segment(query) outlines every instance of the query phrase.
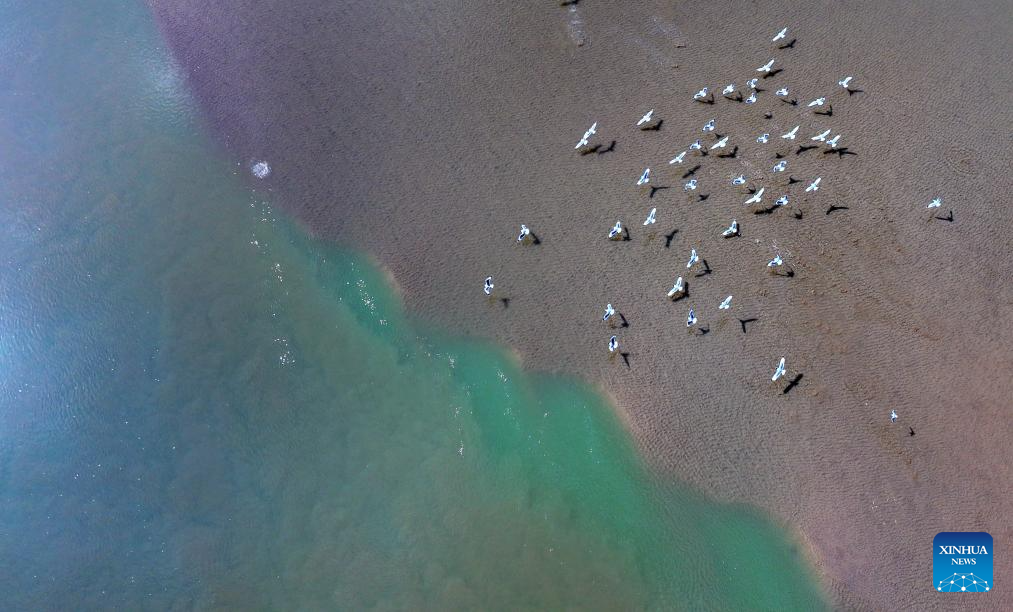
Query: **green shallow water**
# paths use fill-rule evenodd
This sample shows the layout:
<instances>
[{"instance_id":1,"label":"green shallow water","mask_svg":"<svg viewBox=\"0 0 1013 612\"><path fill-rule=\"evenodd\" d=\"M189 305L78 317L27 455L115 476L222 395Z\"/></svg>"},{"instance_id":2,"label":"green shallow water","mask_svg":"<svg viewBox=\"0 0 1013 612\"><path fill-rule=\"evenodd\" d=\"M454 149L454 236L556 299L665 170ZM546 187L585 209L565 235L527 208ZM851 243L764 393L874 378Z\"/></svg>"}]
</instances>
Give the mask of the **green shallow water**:
<instances>
[{"instance_id":1,"label":"green shallow water","mask_svg":"<svg viewBox=\"0 0 1013 612\"><path fill-rule=\"evenodd\" d=\"M5 259L0 278L0 589L11 609L816 609L825 606L811 573L786 533L746 507L717 504L647 471L608 405L581 383L522 372L506 350L421 329L406 316L381 271L364 257L313 239L278 213L243 165L225 161L205 135L191 100L146 11L134 3L106 0L79 6L48 0L25 6L0 4L0 49L10 58L0 99L0 134L6 142L0 172L0 237Z\"/></svg>"}]
</instances>

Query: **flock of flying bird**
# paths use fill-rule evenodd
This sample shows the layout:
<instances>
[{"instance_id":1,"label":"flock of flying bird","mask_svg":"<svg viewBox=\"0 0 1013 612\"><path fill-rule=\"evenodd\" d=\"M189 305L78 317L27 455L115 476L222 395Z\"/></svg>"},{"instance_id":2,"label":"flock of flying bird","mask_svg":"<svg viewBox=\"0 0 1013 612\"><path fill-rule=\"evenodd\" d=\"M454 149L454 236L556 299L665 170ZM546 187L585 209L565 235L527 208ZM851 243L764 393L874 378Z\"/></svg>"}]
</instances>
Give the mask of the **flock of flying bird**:
<instances>
[{"instance_id":1,"label":"flock of flying bird","mask_svg":"<svg viewBox=\"0 0 1013 612\"><path fill-rule=\"evenodd\" d=\"M714 143L708 146L699 138L669 161L669 165L683 164L687 155L704 156L728 147L729 137L716 135L716 121L712 118L703 126L702 131L715 137ZM748 192L751 196L743 202L754 213L768 212L788 204L790 197L786 194L780 195L771 206L765 206L762 200L768 186L750 186L745 175L741 174L731 179L731 184ZM847 147L840 147L841 134L832 135L833 129L827 129L810 137L811 145L801 145L800 151L821 146L827 147L826 153L848 154ZM749 96L744 98L733 83L722 88L721 94L724 98L749 105L756 103L760 78L752 78L745 83ZM583 135L574 148L579 154L587 154L598 150L602 145L594 140L599 126L596 121ZM797 181L786 174L789 161L778 154L778 160L771 168L772 178L782 178L774 183L778 186L786 186ZM640 130L651 130L660 127L661 120L652 108L635 123ZM832 116L833 110L825 95L806 103L816 115ZM677 300L686 295L686 284L682 276L678 276L667 295L668 299ZM773 274L792 276L794 271L780 272L786 263L780 254L776 254L766 265ZM771 40L779 50L793 47L796 40L787 41L788 28L784 28ZM651 185L651 168L646 168L636 182L636 187L653 192L656 188ZM704 87L693 95L693 100L703 104L715 104L710 87ZM771 378L772 383L789 377L785 358L781 357ZM775 76L782 69L774 68L776 60L772 59L755 70L765 78ZM788 87L782 87L773 94L789 106L799 106L797 99L790 97ZM607 233L608 240L624 240L624 227L620 220ZM693 247L686 265L687 272L697 266L707 266ZM522 225L516 242L524 244L537 240L526 225ZM729 226L721 232L724 238L739 236L739 222L733 217ZM801 127L800 123L779 137L785 141L797 141ZM602 320L614 327L615 308L608 302ZM851 87L852 75L838 81L838 85L852 95L861 91ZM619 351L619 339L613 334L608 342L609 357L614 357ZM819 190L822 176L815 176L805 189L805 193L813 193ZM691 307L685 325L693 332L697 323L696 312ZM657 222L657 208L652 208L642 225L649 227ZM691 178L682 185L687 194L698 189L698 179ZM484 281L484 293L491 298L495 286L491 276ZM755 142L762 145L770 142L771 134L763 133L755 136ZM718 306L719 311L731 309L732 295L728 295ZM933 209L941 206L942 200L936 197L926 208ZM891 412L892 420L896 421L896 413Z\"/></svg>"}]
</instances>

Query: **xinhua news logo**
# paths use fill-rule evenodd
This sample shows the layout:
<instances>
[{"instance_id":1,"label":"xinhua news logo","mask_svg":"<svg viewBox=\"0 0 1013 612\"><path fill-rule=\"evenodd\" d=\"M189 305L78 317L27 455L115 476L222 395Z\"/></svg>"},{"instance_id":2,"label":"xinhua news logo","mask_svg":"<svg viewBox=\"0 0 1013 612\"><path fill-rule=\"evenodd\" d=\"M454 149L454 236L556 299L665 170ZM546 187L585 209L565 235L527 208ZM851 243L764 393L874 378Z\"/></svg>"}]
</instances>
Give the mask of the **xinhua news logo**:
<instances>
[{"instance_id":1,"label":"xinhua news logo","mask_svg":"<svg viewBox=\"0 0 1013 612\"><path fill-rule=\"evenodd\" d=\"M993 586L993 540L991 535L985 532L939 532L933 540L933 587L939 592L989 592Z\"/></svg>"}]
</instances>

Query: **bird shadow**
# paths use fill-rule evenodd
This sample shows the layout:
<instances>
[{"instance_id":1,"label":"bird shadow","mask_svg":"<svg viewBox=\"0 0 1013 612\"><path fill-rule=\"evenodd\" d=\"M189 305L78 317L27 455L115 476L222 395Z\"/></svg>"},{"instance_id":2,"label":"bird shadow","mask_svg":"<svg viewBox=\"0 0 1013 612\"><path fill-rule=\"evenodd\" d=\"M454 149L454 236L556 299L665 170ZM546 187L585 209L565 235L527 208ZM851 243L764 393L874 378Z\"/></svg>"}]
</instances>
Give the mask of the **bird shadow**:
<instances>
[{"instance_id":1,"label":"bird shadow","mask_svg":"<svg viewBox=\"0 0 1013 612\"><path fill-rule=\"evenodd\" d=\"M782 392L782 394L787 394L795 388L799 383L802 379L804 375L800 373L788 382L788 383Z\"/></svg>"},{"instance_id":2,"label":"bird shadow","mask_svg":"<svg viewBox=\"0 0 1013 612\"><path fill-rule=\"evenodd\" d=\"M793 214L794 218L799 220L803 218L803 211L799 209L795 210Z\"/></svg>"},{"instance_id":3,"label":"bird shadow","mask_svg":"<svg viewBox=\"0 0 1013 612\"><path fill-rule=\"evenodd\" d=\"M781 98L782 102L783 102L791 106L796 106L799 104L798 103L797 99L791 99Z\"/></svg>"},{"instance_id":4,"label":"bird shadow","mask_svg":"<svg viewBox=\"0 0 1013 612\"><path fill-rule=\"evenodd\" d=\"M670 248L672 242L676 234L678 233L679 229L673 229L671 232L665 235L666 240L665 249Z\"/></svg>"},{"instance_id":5,"label":"bird shadow","mask_svg":"<svg viewBox=\"0 0 1013 612\"><path fill-rule=\"evenodd\" d=\"M740 319L737 320L740 322L743 334L747 333L747 324L753 322L758 321L758 318L752 317L754 318Z\"/></svg>"},{"instance_id":6,"label":"bird shadow","mask_svg":"<svg viewBox=\"0 0 1013 612\"><path fill-rule=\"evenodd\" d=\"M624 328L628 328L629 324L625 316L620 312L617 313L621 320L621 324L620 327Z\"/></svg>"},{"instance_id":7,"label":"bird shadow","mask_svg":"<svg viewBox=\"0 0 1013 612\"><path fill-rule=\"evenodd\" d=\"M769 111L767 111L766 113L765 111L764 117L767 119L772 119L773 115L773 113Z\"/></svg>"},{"instance_id":8,"label":"bird shadow","mask_svg":"<svg viewBox=\"0 0 1013 612\"><path fill-rule=\"evenodd\" d=\"M660 130L664 122L664 119L659 119L656 123L648 127L643 127L641 131L656 131Z\"/></svg>"},{"instance_id":9,"label":"bird shadow","mask_svg":"<svg viewBox=\"0 0 1013 612\"><path fill-rule=\"evenodd\" d=\"M785 43L777 47L779 49L785 49L794 48L796 41L797 43L797 38L793 38L790 42Z\"/></svg>"},{"instance_id":10,"label":"bird shadow","mask_svg":"<svg viewBox=\"0 0 1013 612\"><path fill-rule=\"evenodd\" d=\"M913 437L914 435L915 437L915 432L913 428L914 427L909 427L909 436Z\"/></svg>"},{"instance_id":11,"label":"bird shadow","mask_svg":"<svg viewBox=\"0 0 1013 612\"><path fill-rule=\"evenodd\" d=\"M595 152L599 155L603 155L609 153L614 152L617 142L614 138L610 143L608 147L602 148L599 146Z\"/></svg>"},{"instance_id":12,"label":"bird shadow","mask_svg":"<svg viewBox=\"0 0 1013 612\"><path fill-rule=\"evenodd\" d=\"M817 115L821 115L829 117L833 115L833 111L832 106L828 106L828 108L824 111L814 111L813 115L814 114Z\"/></svg>"},{"instance_id":13,"label":"bird shadow","mask_svg":"<svg viewBox=\"0 0 1013 612\"><path fill-rule=\"evenodd\" d=\"M628 227L624 227L623 230L623 236L622 240L623 242L627 241L631 241L631 238L630 233Z\"/></svg>"},{"instance_id":14,"label":"bird shadow","mask_svg":"<svg viewBox=\"0 0 1013 612\"><path fill-rule=\"evenodd\" d=\"M826 210L825 214L828 215L838 210L849 210L848 206L832 205Z\"/></svg>"},{"instance_id":15,"label":"bird shadow","mask_svg":"<svg viewBox=\"0 0 1013 612\"><path fill-rule=\"evenodd\" d=\"M782 72L783 72L783 68L777 68L765 74L762 78L765 79L771 78L777 75Z\"/></svg>"},{"instance_id":16,"label":"bird shadow","mask_svg":"<svg viewBox=\"0 0 1013 612\"><path fill-rule=\"evenodd\" d=\"M698 201L702 202L703 201L707 200L710 196L710 194L698 194Z\"/></svg>"},{"instance_id":17,"label":"bird shadow","mask_svg":"<svg viewBox=\"0 0 1013 612\"><path fill-rule=\"evenodd\" d=\"M952 222L954 221L953 211L951 209L946 217L939 216L935 216L933 217L934 219L943 221Z\"/></svg>"},{"instance_id":18,"label":"bird shadow","mask_svg":"<svg viewBox=\"0 0 1013 612\"><path fill-rule=\"evenodd\" d=\"M710 330L709 326L701 326L696 328L696 334L702 336L707 334L711 331Z\"/></svg>"},{"instance_id":19,"label":"bird shadow","mask_svg":"<svg viewBox=\"0 0 1013 612\"><path fill-rule=\"evenodd\" d=\"M649 194L649 198L653 198L656 192L662 190L668 189L671 187L669 186L655 186L651 185L650 188Z\"/></svg>"},{"instance_id":20,"label":"bird shadow","mask_svg":"<svg viewBox=\"0 0 1013 612\"><path fill-rule=\"evenodd\" d=\"M561 0L560 2L560 6L563 7L570 6L574 6L578 4L581 0Z\"/></svg>"},{"instance_id":21,"label":"bird shadow","mask_svg":"<svg viewBox=\"0 0 1013 612\"><path fill-rule=\"evenodd\" d=\"M775 153L775 159L781 159L785 156L783 154L779 153ZM756 189L752 190L755 191L755 190Z\"/></svg>"},{"instance_id":22,"label":"bird shadow","mask_svg":"<svg viewBox=\"0 0 1013 612\"><path fill-rule=\"evenodd\" d=\"M818 145L800 145L797 151L796 150L796 155L801 155L801 154L810 150L818 148Z\"/></svg>"},{"instance_id":23,"label":"bird shadow","mask_svg":"<svg viewBox=\"0 0 1013 612\"><path fill-rule=\"evenodd\" d=\"M713 99L714 98L708 99L702 99L696 98L695 101L703 104L707 104L712 105L715 103Z\"/></svg>"},{"instance_id":24,"label":"bird shadow","mask_svg":"<svg viewBox=\"0 0 1013 612\"><path fill-rule=\"evenodd\" d=\"M789 176L788 181L788 185L794 184L800 182L800 179L797 179L791 176Z\"/></svg>"},{"instance_id":25,"label":"bird shadow","mask_svg":"<svg viewBox=\"0 0 1013 612\"><path fill-rule=\"evenodd\" d=\"M839 155L839 158L842 158L846 155L851 155L858 156L858 152L851 151L846 147L840 147L842 148L830 149L822 153L825 155L829 155L835 153Z\"/></svg>"},{"instance_id":26,"label":"bird shadow","mask_svg":"<svg viewBox=\"0 0 1013 612\"><path fill-rule=\"evenodd\" d=\"M697 277L697 278L712 274L712 270L709 265L706 259L701 259L701 262L704 267L704 269L698 273L693 276Z\"/></svg>"},{"instance_id":27,"label":"bird shadow","mask_svg":"<svg viewBox=\"0 0 1013 612\"><path fill-rule=\"evenodd\" d=\"M681 178L684 179L694 175L702 166L698 164L688 170L683 174Z\"/></svg>"},{"instance_id":28,"label":"bird shadow","mask_svg":"<svg viewBox=\"0 0 1013 612\"><path fill-rule=\"evenodd\" d=\"M500 301L502 305L505 309L510 307L509 306L511 301L511 298L507 297L501 297L499 301Z\"/></svg>"},{"instance_id":29,"label":"bird shadow","mask_svg":"<svg viewBox=\"0 0 1013 612\"><path fill-rule=\"evenodd\" d=\"M854 95L858 93L863 93L864 91L865 90L848 88L846 89L849 95L850 96Z\"/></svg>"},{"instance_id":30,"label":"bird shadow","mask_svg":"<svg viewBox=\"0 0 1013 612\"><path fill-rule=\"evenodd\" d=\"M629 358L630 354L629 352L621 352L620 354L624 362L624 363L628 369L631 367Z\"/></svg>"},{"instance_id":31,"label":"bird shadow","mask_svg":"<svg viewBox=\"0 0 1013 612\"><path fill-rule=\"evenodd\" d=\"M736 158L739 148L737 144L731 151L725 154L720 154L716 156L719 158Z\"/></svg>"},{"instance_id":32,"label":"bird shadow","mask_svg":"<svg viewBox=\"0 0 1013 612\"><path fill-rule=\"evenodd\" d=\"M796 275L793 269L789 269L784 271L774 271L773 274L774 276L778 276L786 278L792 278Z\"/></svg>"},{"instance_id":33,"label":"bird shadow","mask_svg":"<svg viewBox=\"0 0 1013 612\"><path fill-rule=\"evenodd\" d=\"M740 92L735 92L733 96L725 95L723 95L723 97L729 100L737 102L742 102L744 98Z\"/></svg>"}]
</instances>

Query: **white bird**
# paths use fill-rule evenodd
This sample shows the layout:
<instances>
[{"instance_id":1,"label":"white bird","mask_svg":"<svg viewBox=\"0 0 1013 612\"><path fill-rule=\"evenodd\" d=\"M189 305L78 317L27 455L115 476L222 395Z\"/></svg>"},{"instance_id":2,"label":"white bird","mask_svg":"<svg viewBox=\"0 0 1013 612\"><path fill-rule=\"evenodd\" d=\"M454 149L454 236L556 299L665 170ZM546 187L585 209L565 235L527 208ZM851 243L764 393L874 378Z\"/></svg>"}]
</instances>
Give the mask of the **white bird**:
<instances>
[{"instance_id":1,"label":"white bird","mask_svg":"<svg viewBox=\"0 0 1013 612\"><path fill-rule=\"evenodd\" d=\"M694 247L691 251L690 258L686 266L687 269L691 268L695 264L699 261L699 257Z\"/></svg>"},{"instance_id":2,"label":"white bird","mask_svg":"<svg viewBox=\"0 0 1013 612\"><path fill-rule=\"evenodd\" d=\"M766 144L769 140L769 133L765 133L756 138L756 142Z\"/></svg>"},{"instance_id":3,"label":"white bird","mask_svg":"<svg viewBox=\"0 0 1013 612\"><path fill-rule=\"evenodd\" d=\"M522 224L521 227L520 232L517 238L517 242L522 242L527 236L531 234L530 229L526 225Z\"/></svg>"},{"instance_id":4,"label":"white bird","mask_svg":"<svg viewBox=\"0 0 1013 612\"><path fill-rule=\"evenodd\" d=\"M788 195L783 195L775 201L775 206L783 206L787 204L789 200Z\"/></svg>"},{"instance_id":5,"label":"white bird","mask_svg":"<svg viewBox=\"0 0 1013 612\"><path fill-rule=\"evenodd\" d=\"M719 309L728 309L730 308L730 304L732 300L732 295L728 295L721 303L720 302Z\"/></svg>"},{"instance_id":6,"label":"white bird","mask_svg":"<svg viewBox=\"0 0 1013 612\"><path fill-rule=\"evenodd\" d=\"M702 144L700 140L699 139L692 143L689 147L690 150L701 150L702 148Z\"/></svg>"},{"instance_id":7,"label":"white bird","mask_svg":"<svg viewBox=\"0 0 1013 612\"><path fill-rule=\"evenodd\" d=\"M756 89L757 84L759 79L758 78L754 78L747 81L747 86L752 89Z\"/></svg>"},{"instance_id":8,"label":"white bird","mask_svg":"<svg viewBox=\"0 0 1013 612\"><path fill-rule=\"evenodd\" d=\"M838 82L839 85L844 88L847 89L849 88L849 84L853 77L852 76L848 76Z\"/></svg>"},{"instance_id":9,"label":"white bird","mask_svg":"<svg viewBox=\"0 0 1013 612\"><path fill-rule=\"evenodd\" d=\"M768 261L767 267L775 267L783 265L783 260L778 253L769 263Z\"/></svg>"},{"instance_id":10,"label":"white bird","mask_svg":"<svg viewBox=\"0 0 1013 612\"><path fill-rule=\"evenodd\" d=\"M734 218L731 225L722 232L723 237L730 237L738 234L738 223Z\"/></svg>"},{"instance_id":11,"label":"white bird","mask_svg":"<svg viewBox=\"0 0 1013 612\"><path fill-rule=\"evenodd\" d=\"M821 97L812 101L807 105L808 107L821 106L825 103L826 98L825 97Z\"/></svg>"},{"instance_id":12,"label":"white bird","mask_svg":"<svg viewBox=\"0 0 1013 612\"><path fill-rule=\"evenodd\" d=\"M831 129L827 129L827 130L811 138L812 141L825 141L826 137L831 133Z\"/></svg>"},{"instance_id":13,"label":"white bird","mask_svg":"<svg viewBox=\"0 0 1013 612\"><path fill-rule=\"evenodd\" d=\"M787 160L782 159L778 163L773 166L773 172L783 172L786 168L787 164Z\"/></svg>"},{"instance_id":14,"label":"white bird","mask_svg":"<svg viewBox=\"0 0 1013 612\"><path fill-rule=\"evenodd\" d=\"M649 183L650 179L650 168L646 168L638 180L637 183L638 187Z\"/></svg>"},{"instance_id":15,"label":"white bird","mask_svg":"<svg viewBox=\"0 0 1013 612\"><path fill-rule=\"evenodd\" d=\"M777 41L785 38L788 28L784 28L773 38L771 42L775 42Z\"/></svg>"},{"instance_id":16,"label":"white bird","mask_svg":"<svg viewBox=\"0 0 1013 612\"><path fill-rule=\"evenodd\" d=\"M494 287L493 278L490 276L485 279L484 284L484 293L487 295L491 295L492 291Z\"/></svg>"},{"instance_id":17,"label":"white bird","mask_svg":"<svg viewBox=\"0 0 1013 612\"><path fill-rule=\"evenodd\" d=\"M621 234L623 230L622 229L621 221L617 221L616 223L610 231L608 235L609 238L612 239Z\"/></svg>"},{"instance_id":18,"label":"white bird","mask_svg":"<svg viewBox=\"0 0 1013 612\"><path fill-rule=\"evenodd\" d=\"M762 72L769 73L772 71L772 67L775 61L773 58L769 62L757 69L758 72Z\"/></svg>"},{"instance_id":19,"label":"white bird","mask_svg":"<svg viewBox=\"0 0 1013 612\"><path fill-rule=\"evenodd\" d=\"M617 337L613 335L610 339L608 345L608 349L610 353L614 353L618 350L619 344Z\"/></svg>"},{"instance_id":20,"label":"white bird","mask_svg":"<svg viewBox=\"0 0 1013 612\"><path fill-rule=\"evenodd\" d=\"M927 208L931 209L932 208L937 208L941 207L942 203L942 199L940 198L935 198L928 204Z\"/></svg>"},{"instance_id":21,"label":"white bird","mask_svg":"<svg viewBox=\"0 0 1013 612\"><path fill-rule=\"evenodd\" d=\"M651 120L653 115L654 109L650 109L637 123L637 127L638 126L649 123Z\"/></svg>"},{"instance_id":22,"label":"white bird","mask_svg":"<svg viewBox=\"0 0 1013 612\"><path fill-rule=\"evenodd\" d=\"M727 143L729 138L728 136L724 136L718 141L709 148L712 150L725 147Z\"/></svg>"},{"instance_id":23,"label":"white bird","mask_svg":"<svg viewBox=\"0 0 1013 612\"><path fill-rule=\"evenodd\" d=\"M813 192L819 190L819 184L821 180L821 177L817 177L805 190L805 192Z\"/></svg>"},{"instance_id":24,"label":"white bird","mask_svg":"<svg viewBox=\"0 0 1013 612\"><path fill-rule=\"evenodd\" d=\"M715 127L715 119L710 119L703 127L703 131L706 132L710 132L714 131Z\"/></svg>"},{"instance_id":25,"label":"white bird","mask_svg":"<svg viewBox=\"0 0 1013 612\"><path fill-rule=\"evenodd\" d=\"M734 92L735 90L735 85L733 84L729 84L723 89L722 94L723 95L727 95Z\"/></svg>"},{"instance_id":26,"label":"white bird","mask_svg":"<svg viewBox=\"0 0 1013 612\"><path fill-rule=\"evenodd\" d=\"M651 225L656 223L656 208L652 208L643 224L644 226Z\"/></svg>"},{"instance_id":27,"label":"white bird","mask_svg":"<svg viewBox=\"0 0 1013 612\"><path fill-rule=\"evenodd\" d=\"M688 328L692 326L698 321L695 315L693 309L690 309L687 319L686 324Z\"/></svg>"},{"instance_id":28,"label":"white bird","mask_svg":"<svg viewBox=\"0 0 1013 612\"><path fill-rule=\"evenodd\" d=\"M595 122L584 134L580 141L579 141L575 147L575 149L579 149L583 147L588 145L590 137L596 133L597 122Z\"/></svg>"},{"instance_id":29,"label":"white bird","mask_svg":"<svg viewBox=\"0 0 1013 612\"><path fill-rule=\"evenodd\" d=\"M671 298L683 292L684 288L684 284L683 277L679 276L676 281L672 288L668 291L667 297Z\"/></svg>"},{"instance_id":30,"label":"white bird","mask_svg":"<svg viewBox=\"0 0 1013 612\"><path fill-rule=\"evenodd\" d=\"M748 97L743 101L747 104L751 104L755 103L757 99L756 93L755 91Z\"/></svg>"},{"instance_id":31,"label":"white bird","mask_svg":"<svg viewBox=\"0 0 1013 612\"><path fill-rule=\"evenodd\" d=\"M602 321L606 321L614 315L615 311L610 302L606 306Z\"/></svg>"},{"instance_id":32,"label":"white bird","mask_svg":"<svg viewBox=\"0 0 1013 612\"><path fill-rule=\"evenodd\" d=\"M732 179L731 183L734 185L741 185L745 183L746 179L744 175L740 174L740 175Z\"/></svg>"},{"instance_id":33,"label":"white bird","mask_svg":"<svg viewBox=\"0 0 1013 612\"><path fill-rule=\"evenodd\" d=\"M694 95L694 100L699 100L705 98L709 93L709 87L704 87Z\"/></svg>"},{"instance_id":34,"label":"white bird","mask_svg":"<svg viewBox=\"0 0 1013 612\"><path fill-rule=\"evenodd\" d=\"M787 87L781 87L783 88L777 90L775 93L778 97L779 96L783 97L788 95L789 91Z\"/></svg>"},{"instance_id":35,"label":"white bird","mask_svg":"<svg viewBox=\"0 0 1013 612\"><path fill-rule=\"evenodd\" d=\"M785 374L786 369L785 368L785 359L783 356L780 360L778 365L771 379L772 383Z\"/></svg>"},{"instance_id":36,"label":"white bird","mask_svg":"<svg viewBox=\"0 0 1013 612\"><path fill-rule=\"evenodd\" d=\"M746 205L756 203L761 203L762 195L766 187L761 187L759 191L757 192L744 203Z\"/></svg>"},{"instance_id":37,"label":"white bird","mask_svg":"<svg viewBox=\"0 0 1013 612\"><path fill-rule=\"evenodd\" d=\"M801 126L798 125L790 131L786 133L781 136L783 139L787 139L794 140L798 131Z\"/></svg>"},{"instance_id":38,"label":"white bird","mask_svg":"<svg viewBox=\"0 0 1013 612\"><path fill-rule=\"evenodd\" d=\"M838 134L831 139L827 140L826 143L829 147L834 148L836 148L838 142L841 136L842 135Z\"/></svg>"},{"instance_id":39,"label":"white bird","mask_svg":"<svg viewBox=\"0 0 1013 612\"><path fill-rule=\"evenodd\" d=\"M687 151L683 151L671 160L669 162L670 166L672 164L679 164L683 163L684 156L686 155Z\"/></svg>"},{"instance_id":40,"label":"white bird","mask_svg":"<svg viewBox=\"0 0 1013 612\"><path fill-rule=\"evenodd\" d=\"M684 191L696 190L697 186L697 179L691 179L684 184Z\"/></svg>"},{"instance_id":41,"label":"white bird","mask_svg":"<svg viewBox=\"0 0 1013 612\"><path fill-rule=\"evenodd\" d=\"M896 422L898 418L898 416L895 410L891 410L890 416L891 422Z\"/></svg>"}]
</instances>

